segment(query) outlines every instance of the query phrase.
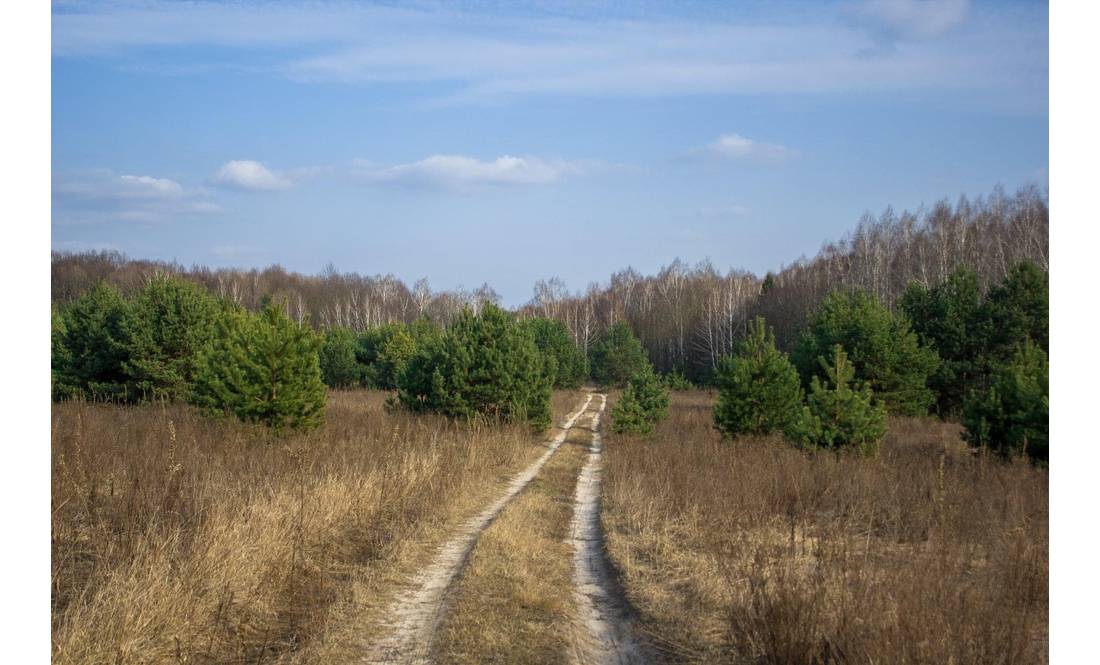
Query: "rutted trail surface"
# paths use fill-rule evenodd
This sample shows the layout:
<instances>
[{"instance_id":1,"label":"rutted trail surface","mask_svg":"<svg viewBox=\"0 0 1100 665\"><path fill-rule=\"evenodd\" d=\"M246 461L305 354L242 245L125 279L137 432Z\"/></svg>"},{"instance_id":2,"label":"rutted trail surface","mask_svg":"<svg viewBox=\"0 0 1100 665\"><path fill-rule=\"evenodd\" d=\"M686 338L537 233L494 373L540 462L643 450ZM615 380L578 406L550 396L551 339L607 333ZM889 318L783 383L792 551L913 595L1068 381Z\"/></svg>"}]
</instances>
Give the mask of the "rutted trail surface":
<instances>
[{"instance_id":1,"label":"rutted trail surface","mask_svg":"<svg viewBox=\"0 0 1100 665\"><path fill-rule=\"evenodd\" d=\"M603 551L599 518L602 457L602 443L599 431L599 419L606 406L606 395L600 395L602 403L592 422L592 441L588 460L581 472L576 485L574 517L571 528L571 539L574 549L574 578L581 629L575 642L574 657L578 663L636 664L649 662L642 648L633 636L629 611L626 604L613 589L611 572Z\"/></svg>"},{"instance_id":2,"label":"rutted trail surface","mask_svg":"<svg viewBox=\"0 0 1100 665\"><path fill-rule=\"evenodd\" d=\"M390 611L385 626L389 633L365 660L372 663L417 664L428 663L433 637L442 621L447 590L462 567L478 538L500 512L538 473L566 438L568 431L591 404L593 396L589 395L580 409L570 414L557 436L552 440L546 453L520 474L512 479L503 495L478 515L460 527L458 533L442 546L432 562L413 579L407 591L399 596Z\"/></svg>"}]
</instances>

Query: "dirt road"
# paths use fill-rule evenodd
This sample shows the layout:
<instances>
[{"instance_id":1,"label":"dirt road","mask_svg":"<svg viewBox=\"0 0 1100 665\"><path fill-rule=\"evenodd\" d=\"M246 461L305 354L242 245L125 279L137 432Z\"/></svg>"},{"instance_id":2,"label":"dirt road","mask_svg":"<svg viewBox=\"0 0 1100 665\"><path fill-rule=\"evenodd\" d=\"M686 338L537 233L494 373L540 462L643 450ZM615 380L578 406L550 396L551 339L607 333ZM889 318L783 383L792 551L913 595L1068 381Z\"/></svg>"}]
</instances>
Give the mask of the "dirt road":
<instances>
[{"instance_id":1,"label":"dirt road","mask_svg":"<svg viewBox=\"0 0 1100 665\"><path fill-rule=\"evenodd\" d=\"M386 636L363 661L372 663L411 664L430 663L430 648L445 611L447 590L460 571L479 536L508 504L538 473L566 438L569 430L590 405L593 398L589 395L579 410L569 415L561 431L551 441L547 452L521 473L511 480L503 494L480 514L461 526L457 534L441 547L433 561L412 580L405 591L399 595L387 615L388 619L383 627Z\"/></svg>"}]
</instances>

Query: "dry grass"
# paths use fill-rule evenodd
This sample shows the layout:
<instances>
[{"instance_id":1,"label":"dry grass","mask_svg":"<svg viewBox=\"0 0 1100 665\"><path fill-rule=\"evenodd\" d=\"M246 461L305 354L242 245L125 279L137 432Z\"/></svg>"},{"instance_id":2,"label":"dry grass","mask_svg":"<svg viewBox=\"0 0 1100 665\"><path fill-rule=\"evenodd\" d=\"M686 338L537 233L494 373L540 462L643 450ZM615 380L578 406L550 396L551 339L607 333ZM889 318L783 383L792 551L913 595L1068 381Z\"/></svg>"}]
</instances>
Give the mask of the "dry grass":
<instances>
[{"instance_id":1,"label":"dry grass","mask_svg":"<svg viewBox=\"0 0 1100 665\"><path fill-rule=\"evenodd\" d=\"M572 642L571 621L575 614L572 577L572 549L568 539L573 510L573 494L580 471L587 460L592 435L591 424L597 400L575 425L560 448L534 480L483 533L457 583L450 610L442 628L438 650L439 663L567 663Z\"/></svg>"},{"instance_id":2,"label":"dry grass","mask_svg":"<svg viewBox=\"0 0 1100 665\"><path fill-rule=\"evenodd\" d=\"M356 652L389 592L453 526L472 513L514 472L545 450L525 428L456 425L439 418L384 412L380 393L335 393L330 401L327 425L312 435L270 439L238 424L212 422L183 407L116 407L71 403L54 405L52 417L52 619L53 661L61 663L190 663L327 662L344 660ZM556 421L577 404L578 393L560 393L553 397Z\"/></svg>"},{"instance_id":3,"label":"dry grass","mask_svg":"<svg viewBox=\"0 0 1100 665\"><path fill-rule=\"evenodd\" d=\"M969 452L959 443L957 427L927 420L893 419L883 453L875 460L804 454L777 440L722 441L712 427L713 396L702 393L674 394L670 417L648 441L606 435L605 525L610 553L629 599L641 613L645 635L668 662L795 663L1040 663L1048 661L1048 473L1022 462L1009 463Z\"/></svg>"}]
</instances>

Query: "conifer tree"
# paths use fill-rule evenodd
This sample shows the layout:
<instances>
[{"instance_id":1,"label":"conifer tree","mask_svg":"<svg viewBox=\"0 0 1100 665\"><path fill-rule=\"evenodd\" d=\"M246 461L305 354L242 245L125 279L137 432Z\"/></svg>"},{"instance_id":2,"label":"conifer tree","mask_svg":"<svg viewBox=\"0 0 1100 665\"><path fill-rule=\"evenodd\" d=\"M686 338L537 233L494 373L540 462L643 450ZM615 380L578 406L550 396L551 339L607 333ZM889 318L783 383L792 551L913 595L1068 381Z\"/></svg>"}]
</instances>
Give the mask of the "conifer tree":
<instances>
[{"instance_id":1,"label":"conifer tree","mask_svg":"<svg viewBox=\"0 0 1100 665\"><path fill-rule=\"evenodd\" d=\"M936 408L943 417L958 413L967 394L988 372L988 329L981 285L975 272L961 266L943 283L929 289L917 283L911 283L902 298L900 305L910 322L922 345L936 350L942 361L936 372L929 377L928 385L937 395Z\"/></svg>"},{"instance_id":2,"label":"conifer tree","mask_svg":"<svg viewBox=\"0 0 1100 665\"><path fill-rule=\"evenodd\" d=\"M629 379L622 395L611 411L612 425L612 432L645 435L651 431L654 424L667 418L670 398L668 389L652 369L647 366L647 370L640 372Z\"/></svg>"},{"instance_id":3,"label":"conifer tree","mask_svg":"<svg viewBox=\"0 0 1100 665\"><path fill-rule=\"evenodd\" d=\"M229 313L220 324L219 334L205 351L192 398L194 403L215 415L232 414L244 421L262 423L278 431L286 427L301 430L312 430L323 424L328 392L322 380L318 356L322 341L308 325L301 327L286 316L281 305L272 305L256 315L239 310Z\"/></svg>"},{"instance_id":4,"label":"conifer tree","mask_svg":"<svg viewBox=\"0 0 1100 665\"><path fill-rule=\"evenodd\" d=\"M135 398L154 399L186 400L191 393L201 351L212 339L216 331L216 321L222 310L217 300L198 285L159 274L148 282L131 303L124 321L127 358L122 362Z\"/></svg>"},{"instance_id":5,"label":"conifer tree","mask_svg":"<svg viewBox=\"0 0 1100 665\"><path fill-rule=\"evenodd\" d=\"M877 400L882 400L889 412L907 415L925 415L937 397L927 384L929 376L939 367L940 360L934 349L922 347L917 336L910 329L908 320L903 313L893 314L874 296L860 289L846 291L834 291L812 315L805 329L800 333L791 359L801 373L803 384L807 386L814 375L825 378L817 358L831 356L833 346L839 343L850 357L855 373L855 378L868 384Z\"/></svg>"},{"instance_id":6,"label":"conifer tree","mask_svg":"<svg viewBox=\"0 0 1100 665\"><path fill-rule=\"evenodd\" d=\"M618 434L625 434L637 436L646 436L653 430L653 423L647 416L646 411L638 399L632 386L629 384L611 410L611 431Z\"/></svg>"},{"instance_id":7,"label":"conifer tree","mask_svg":"<svg viewBox=\"0 0 1100 665\"><path fill-rule=\"evenodd\" d=\"M603 388L624 388L629 378L644 371L649 365L647 353L626 322L619 320L597 342L592 349L591 370L593 380Z\"/></svg>"},{"instance_id":8,"label":"conifer tree","mask_svg":"<svg viewBox=\"0 0 1100 665\"><path fill-rule=\"evenodd\" d=\"M325 328L323 335L323 343L319 351L319 363L324 383L331 388L347 388L358 384L361 372L360 366L356 358L356 336L350 328L338 325Z\"/></svg>"},{"instance_id":9,"label":"conifer tree","mask_svg":"<svg viewBox=\"0 0 1100 665\"><path fill-rule=\"evenodd\" d=\"M985 317L988 327L989 345L1000 361L1006 363L1014 360L1016 348L1023 345L1029 339L1044 352L1049 351L1049 291L1048 278L1033 262L1025 260L1013 267L1002 283L990 289L985 306Z\"/></svg>"},{"instance_id":10,"label":"conifer tree","mask_svg":"<svg viewBox=\"0 0 1100 665\"><path fill-rule=\"evenodd\" d=\"M536 345L543 354L553 359L555 374L554 387L563 389L580 388L588 374L588 367L584 352L576 343L564 322L558 319L536 318L526 323L532 328Z\"/></svg>"},{"instance_id":11,"label":"conifer tree","mask_svg":"<svg viewBox=\"0 0 1100 665\"><path fill-rule=\"evenodd\" d=\"M973 391L964 405L963 424L966 429L964 437L971 445L988 449L1003 456L1023 454L1036 460L1045 461L1049 460L1049 365L1047 354L1028 338L1016 351L1013 361L994 374L990 388L985 391Z\"/></svg>"},{"instance_id":12,"label":"conifer tree","mask_svg":"<svg viewBox=\"0 0 1100 665\"><path fill-rule=\"evenodd\" d=\"M535 431L544 431L551 422L550 401L552 377L546 374L544 361L536 346L530 329L515 322L509 313L487 302L480 315L476 316L467 308L438 343L429 343L416 354L398 379L399 401L412 411L432 410L450 416L471 417L477 414L505 421L528 422Z\"/></svg>"},{"instance_id":13,"label":"conifer tree","mask_svg":"<svg viewBox=\"0 0 1100 665\"><path fill-rule=\"evenodd\" d=\"M415 339L403 330L399 330L386 341L378 358L377 365L378 369L376 383L378 388L389 390L396 389L398 377L403 373L417 350L417 345Z\"/></svg>"},{"instance_id":14,"label":"conifer tree","mask_svg":"<svg viewBox=\"0 0 1100 665\"><path fill-rule=\"evenodd\" d=\"M801 420L795 427L795 436L810 447L836 450L852 449L867 457L875 456L886 433L884 404L872 404L872 393L866 385L851 386L855 373L852 365L840 344L834 346L829 362L823 357L819 358L819 362L828 379L823 382L818 375L813 377Z\"/></svg>"},{"instance_id":15,"label":"conifer tree","mask_svg":"<svg viewBox=\"0 0 1100 665\"><path fill-rule=\"evenodd\" d=\"M68 351L65 345L65 339L66 331L64 319L56 303L51 303L51 392L55 400L65 396L58 391L58 373L61 368L67 366L70 361Z\"/></svg>"},{"instance_id":16,"label":"conifer tree","mask_svg":"<svg viewBox=\"0 0 1100 665\"><path fill-rule=\"evenodd\" d=\"M78 395L91 400L126 400L132 396L127 384L128 377L122 365L127 357L127 342L124 322L129 306L116 288L98 281L63 313L61 322L63 329L58 343L65 352L53 358L57 381L54 392L56 398Z\"/></svg>"},{"instance_id":17,"label":"conifer tree","mask_svg":"<svg viewBox=\"0 0 1100 665\"><path fill-rule=\"evenodd\" d=\"M772 432L788 433L801 412L803 393L797 371L784 354L777 350L773 331L767 327L762 317L757 317L748 327L745 339L738 344L735 355L721 360L716 371L716 380L719 391L714 413L716 427L727 436L746 434L765 435Z\"/></svg>"}]
</instances>

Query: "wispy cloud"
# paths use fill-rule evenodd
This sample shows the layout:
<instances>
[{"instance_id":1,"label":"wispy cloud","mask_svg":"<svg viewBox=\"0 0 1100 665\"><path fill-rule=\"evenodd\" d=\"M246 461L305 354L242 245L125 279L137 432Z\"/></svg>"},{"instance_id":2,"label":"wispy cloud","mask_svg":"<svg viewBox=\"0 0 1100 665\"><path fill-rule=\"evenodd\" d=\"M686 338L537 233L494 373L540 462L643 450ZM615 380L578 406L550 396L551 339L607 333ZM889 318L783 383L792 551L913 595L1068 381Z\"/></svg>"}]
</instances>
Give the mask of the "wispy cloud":
<instances>
[{"instance_id":1,"label":"wispy cloud","mask_svg":"<svg viewBox=\"0 0 1100 665\"><path fill-rule=\"evenodd\" d=\"M161 223L177 218L185 218L221 212L222 208L216 204L202 199L205 192L200 189L186 190L178 181L145 175L117 175L109 169L92 169L54 172L52 178L53 219L60 224L96 224L108 222L134 222Z\"/></svg>"},{"instance_id":2,"label":"wispy cloud","mask_svg":"<svg viewBox=\"0 0 1100 665\"><path fill-rule=\"evenodd\" d=\"M299 168L287 171L269 169L264 163L252 160L233 160L221 166L210 179L210 184L223 188L244 191L269 192L289 189L296 184L310 180L323 170L317 167Z\"/></svg>"},{"instance_id":3,"label":"wispy cloud","mask_svg":"<svg viewBox=\"0 0 1100 665\"><path fill-rule=\"evenodd\" d=\"M966 90L986 98L997 90L1023 103L1045 95L1048 63L1044 10L971 9L965 0L874 0L813 6L777 3L764 12L730 10L724 15L701 18L688 11L674 17L624 12L611 16L594 11L583 17L550 7L525 14L421 6L402 8L356 3L170 2L151 0L138 3L79 3L75 11L54 9L52 39L54 56L95 55L117 57L121 64L155 62L146 49L180 45L206 45L248 49L261 55L249 58L249 66L304 82L325 83L435 82L449 88L441 103L484 103L528 95L640 96L922 90ZM207 52L199 62L163 62L175 71L241 64L232 58ZM890 49L894 57L867 57Z\"/></svg>"},{"instance_id":4,"label":"wispy cloud","mask_svg":"<svg viewBox=\"0 0 1100 665\"><path fill-rule=\"evenodd\" d=\"M709 144L694 148L684 153L684 157L729 160L747 160L771 164L779 164L797 156L799 151L780 145L747 138L735 133L720 136L716 141Z\"/></svg>"},{"instance_id":5,"label":"wispy cloud","mask_svg":"<svg viewBox=\"0 0 1100 665\"><path fill-rule=\"evenodd\" d=\"M351 175L357 181L369 183L397 183L462 191L467 191L486 185L543 185L557 182L566 178L586 175L593 167L600 168L597 162L571 162L559 159L545 160L534 157L516 157L505 155L491 161L484 161L471 157L456 155L434 155L416 162L392 166L382 166L363 159L354 160Z\"/></svg>"}]
</instances>

